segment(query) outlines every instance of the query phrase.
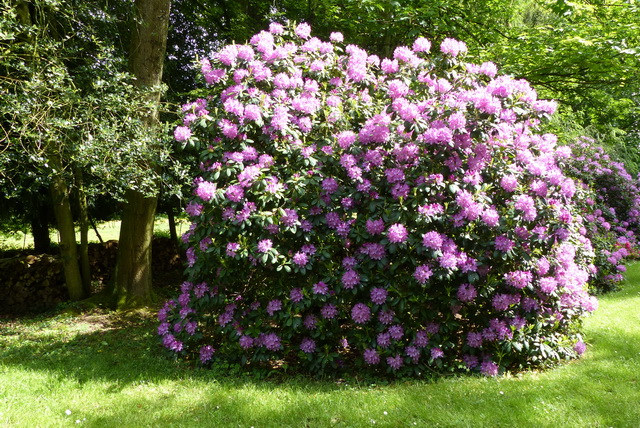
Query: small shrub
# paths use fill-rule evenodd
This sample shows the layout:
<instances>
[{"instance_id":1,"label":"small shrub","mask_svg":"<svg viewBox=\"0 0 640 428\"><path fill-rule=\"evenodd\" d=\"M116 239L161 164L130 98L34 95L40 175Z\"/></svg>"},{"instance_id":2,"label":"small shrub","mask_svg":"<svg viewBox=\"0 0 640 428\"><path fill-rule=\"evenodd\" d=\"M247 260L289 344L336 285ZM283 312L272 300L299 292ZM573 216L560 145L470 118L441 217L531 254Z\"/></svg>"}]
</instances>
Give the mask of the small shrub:
<instances>
[{"instance_id":1,"label":"small shrub","mask_svg":"<svg viewBox=\"0 0 640 428\"><path fill-rule=\"evenodd\" d=\"M594 255L575 201L583 190L558 167L571 153L556 146L555 136L536 134L538 122L554 112L555 104L540 99L526 81L498 75L494 63L477 65L464 63L465 43L447 38L433 54L428 40L419 37L411 48L398 46L392 58L380 59L351 44L343 47L341 34L333 34L329 43L311 36L306 23L288 29L273 23L269 30L255 35L247 45L229 45L201 64L208 95L184 106L184 124L175 129L176 140L201 148L201 174L194 182L194 197L186 209L194 223L183 238L188 247L188 278L178 299L168 301L159 314L159 333L170 352L208 364L217 358L242 364L281 361L314 372L340 369L381 371L410 376L429 370L444 372L473 370L490 375L574 358L584 350L579 331L581 317L597 305L586 289Z\"/></svg>"}]
</instances>

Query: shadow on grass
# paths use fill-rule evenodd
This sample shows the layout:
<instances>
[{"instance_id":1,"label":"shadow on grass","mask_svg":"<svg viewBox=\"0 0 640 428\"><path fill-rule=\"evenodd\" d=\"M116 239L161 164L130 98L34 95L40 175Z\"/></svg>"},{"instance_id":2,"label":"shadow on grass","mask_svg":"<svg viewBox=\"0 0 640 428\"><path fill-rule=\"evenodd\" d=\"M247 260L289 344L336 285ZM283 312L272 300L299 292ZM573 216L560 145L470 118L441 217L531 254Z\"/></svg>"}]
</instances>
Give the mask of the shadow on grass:
<instances>
[{"instance_id":1,"label":"shadow on grass","mask_svg":"<svg viewBox=\"0 0 640 428\"><path fill-rule=\"evenodd\" d=\"M282 375L277 379L256 379L254 375L235 366L207 369L193 367L192 363L173 360L162 346L156 334L158 324L153 313L149 313L119 316L112 313L96 311L76 317L57 314L30 319L26 318L0 323L0 335L7 339L0 339L0 362L5 365L55 373L82 384L90 380L112 382L122 388L142 382L155 382L190 379L200 381L224 382L233 385L243 385L249 383L263 383L267 385L276 385L282 382ZM325 388L333 383L318 381Z\"/></svg>"},{"instance_id":2,"label":"shadow on grass","mask_svg":"<svg viewBox=\"0 0 640 428\"><path fill-rule=\"evenodd\" d=\"M105 382L104 396L126 395L126 405L109 405L108 401L99 412L87 413L91 426L113 426L115 422L128 421L135 427L143 421L149 425L178 426L371 426L374 419L381 426L434 425L457 427L474 426L627 426L640 419L640 331L636 328L601 324L588 332L588 339L592 345L585 359L546 372L496 379L473 377L442 378L433 382L415 381L399 381L383 387L359 385L295 378L284 381L256 379L249 375L223 370L201 370L167 359L155 335L157 324L152 313L119 317L104 314L86 315L69 320L60 315L10 323L0 327L0 333L10 338L0 340L11 345L0 349L0 364L48 374L54 378L78 383L80 391L85 384ZM632 303L640 290L636 284L615 295L606 296L607 310L638 314ZM69 327L68 334L58 333L59 325ZM155 385L149 394L149 384Z\"/></svg>"}]
</instances>

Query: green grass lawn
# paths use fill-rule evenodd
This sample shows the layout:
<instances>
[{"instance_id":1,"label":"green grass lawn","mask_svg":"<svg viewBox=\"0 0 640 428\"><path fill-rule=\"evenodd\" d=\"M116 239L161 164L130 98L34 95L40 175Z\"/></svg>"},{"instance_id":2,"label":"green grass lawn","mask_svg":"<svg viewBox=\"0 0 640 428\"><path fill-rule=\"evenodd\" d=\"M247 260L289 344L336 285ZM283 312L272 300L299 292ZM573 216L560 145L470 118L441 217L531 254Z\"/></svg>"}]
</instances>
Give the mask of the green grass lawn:
<instances>
[{"instance_id":1,"label":"green grass lawn","mask_svg":"<svg viewBox=\"0 0 640 428\"><path fill-rule=\"evenodd\" d=\"M627 283L623 291L602 297L599 310L584 323L589 348L583 359L542 373L536 372L498 378L470 377L450 377L432 381L406 381L376 385L354 381L317 381L300 378L263 380L223 371L199 370L165 359L156 341L154 314L148 311L125 314L95 312L79 315L67 313L3 322L0 327L0 426L39 427L82 425L93 427L334 427L374 426L401 427L640 427L640 262L629 267Z\"/></svg>"},{"instance_id":2,"label":"green grass lawn","mask_svg":"<svg viewBox=\"0 0 640 428\"><path fill-rule=\"evenodd\" d=\"M15 231L8 233L0 233L0 251L4 250L33 248L33 236L29 233L25 233L21 231ZM104 241L115 240L119 239L120 224L119 220L101 222L97 226L98 232ZM154 225L154 235L169 236L169 229L167 217L157 216ZM176 228L179 236L188 230L188 224L187 220L180 218L176 218ZM88 232L88 238L89 242L100 242L94 230L91 227ZM50 233L51 242L55 244L59 242L58 232L53 228ZM80 236L79 229L76 229L76 236L77 242L80 242Z\"/></svg>"}]
</instances>

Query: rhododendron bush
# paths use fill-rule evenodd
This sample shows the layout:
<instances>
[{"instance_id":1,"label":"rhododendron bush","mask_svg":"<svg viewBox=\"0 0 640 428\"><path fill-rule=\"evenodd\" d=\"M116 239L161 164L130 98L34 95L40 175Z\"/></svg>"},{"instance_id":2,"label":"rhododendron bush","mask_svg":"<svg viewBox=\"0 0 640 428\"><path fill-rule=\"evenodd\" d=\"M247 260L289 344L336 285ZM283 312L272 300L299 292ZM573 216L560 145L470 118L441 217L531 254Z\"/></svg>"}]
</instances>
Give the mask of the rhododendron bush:
<instances>
[{"instance_id":1,"label":"rhododendron bush","mask_svg":"<svg viewBox=\"0 0 640 428\"><path fill-rule=\"evenodd\" d=\"M580 180L589 194L578 203L582 206L586 230L595 250L596 258L594 263L598 270L590 282L591 289L597 293L606 292L618 288L624 279L622 273L626 271L623 262L637 251L637 234L640 230L640 189L638 181L629 174L622 163L616 162L600 147L596 145L594 140L584 137L572 144L573 157L567 159L563 169L572 176Z\"/></svg>"},{"instance_id":2,"label":"rhododendron bush","mask_svg":"<svg viewBox=\"0 0 640 428\"><path fill-rule=\"evenodd\" d=\"M419 37L411 47L397 47L392 58L380 59L353 45L343 46L341 33L333 33L329 42L312 37L306 23L288 29L275 23L243 45L229 45L201 64L208 95L184 106L184 125L175 129L175 139L201 147L201 173L194 183L194 197L186 208L194 223L187 234L188 278L178 299L168 301L159 314L159 332L166 347L177 354L207 364L218 359L252 364L283 361L314 372L344 368L416 375L428 369L438 371L479 371L488 375L574 358L585 350L579 331L581 316L595 309L596 301L586 291L594 254L575 201L583 190L558 167L571 151L557 146L555 136L535 133L538 122L556 109L552 102L540 100L526 81L498 75L495 64L465 64L465 44L449 38L433 49L429 41Z\"/></svg>"}]
</instances>

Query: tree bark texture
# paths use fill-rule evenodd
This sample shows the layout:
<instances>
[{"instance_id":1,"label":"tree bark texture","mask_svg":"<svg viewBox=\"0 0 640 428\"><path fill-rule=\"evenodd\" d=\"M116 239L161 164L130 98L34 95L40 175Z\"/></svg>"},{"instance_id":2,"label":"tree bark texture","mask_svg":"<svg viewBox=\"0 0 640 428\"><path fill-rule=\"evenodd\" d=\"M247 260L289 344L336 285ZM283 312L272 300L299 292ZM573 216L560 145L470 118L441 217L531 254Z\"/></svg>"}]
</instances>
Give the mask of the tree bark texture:
<instances>
[{"instance_id":1,"label":"tree bark texture","mask_svg":"<svg viewBox=\"0 0 640 428\"><path fill-rule=\"evenodd\" d=\"M31 194L31 204L30 217L31 229L34 240L34 249L36 253L47 253L51 247L51 241L49 231L49 220L50 208L48 204L49 198L40 191L36 193ZM41 190L46 191L46 187Z\"/></svg>"},{"instance_id":2,"label":"tree bark texture","mask_svg":"<svg viewBox=\"0 0 640 428\"><path fill-rule=\"evenodd\" d=\"M81 274L78 262L78 258L75 231L69 196L69 190L64 178L59 173L53 176L51 191L54 210L60 236L60 252L63 264L66 284L69 294L70 299L73 301L81 300L86 297L83 286Z\"/></svg>"},{"instance_id":3,"label":"tree bark texture","mask_svg":"<svg viewBox=\"0 0 640 428\"><path fill-rule=\"evenodd\" d=\"M122 218L115 275L114 300L117 308L129 308L149 304L152 298L152 280L151 257L153 230L157 201L156 197L146 198L139 192L131 190L126 193L126 202Z\"/></svg>"},{"instance_id":4,"label":"tree bark texture","mask_svg":"<svg viewBox=\"0 0 640 428\"><path fill-rule=\"evenodd\" d=\"M151 251L157 196L149 197L131 188L126 195L126 202L122 218L118 253L113 291L116 308L127 308L147 305L152 299ZM131 71L136 78L136 85L142 88L152 88L161 85L169 22L170 0L135 0L136 19L134 25L129 59ZM158 132L158 112L157 108L144 113L143 120L145 125L150 133ZM160 91L153 91L150 95L150 102L159 103ZM155 168L155 165L147 165L148 168Z\"/></svg>"},{"instance_id":5,"label":"tree bark texture","mask_svg":"<svg viewBox=\"0 0 640 428\"><path fill-rule=\"evenodd\" d=\"M153 87L161 84L169 23L170 0L135 0L136 15L137 15L132 37L129 62L131 71L136 77L138 87ZM157 109L153 114L153 121L157 122ZM159 92L156 98L159 102Z\"/></svg>"},{"instance_id":6,"label":"tree bark texture","mask_svg":"<svg viewBox=\"0 0 640 428\"><path fill-rule=\"evenodd\" d=\"M89 228L88 207L86 194L84 184L83 174L81 169L77 168L75 171L75 176L77 189L78 211L78 219L80 230L80 245L79 249L80 255L79 259L83 288L86 296L91 295L91 271L88 248L88 232Z\"/></svg>"},{"instance_id":7,"label":"tree bark texture","mask_svg":"<svg viewBox=\"0 0 640 428\"><path fill-rule=\"evenodd\" d=\"M173 206L169 205L167 209L167 214L169 230L171 240L177 244L178 242L179 244L179 239L177 234L175 216L173 208Z\"/></svg>"}]
</instances>

